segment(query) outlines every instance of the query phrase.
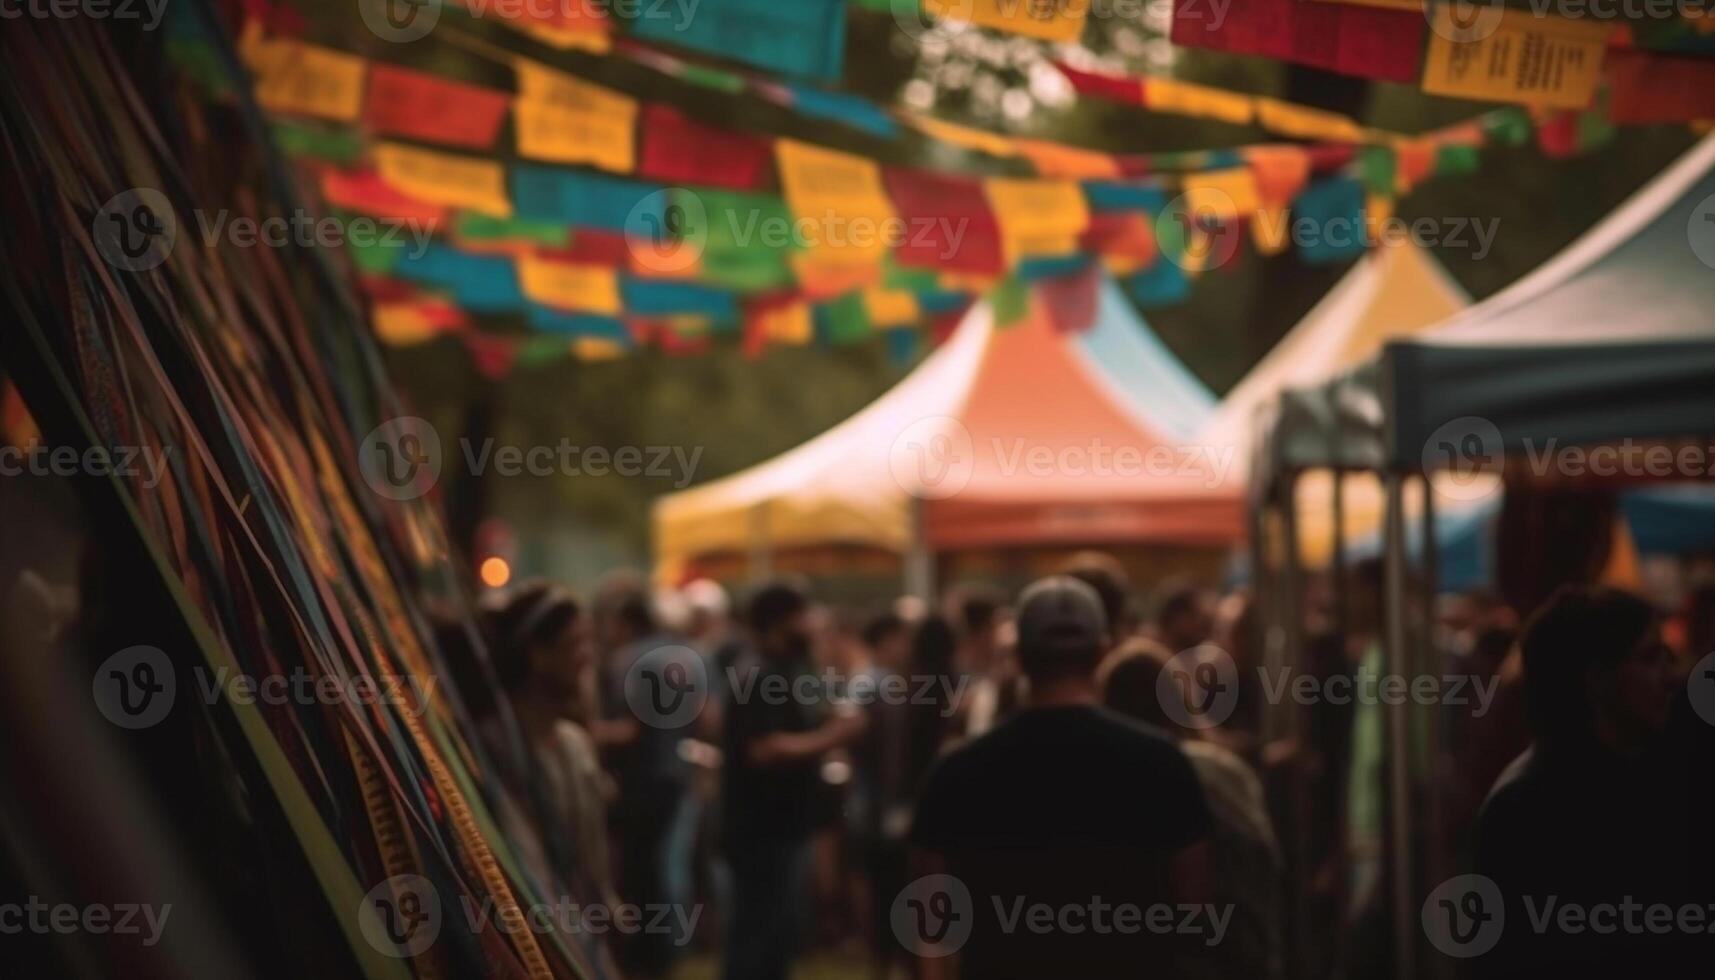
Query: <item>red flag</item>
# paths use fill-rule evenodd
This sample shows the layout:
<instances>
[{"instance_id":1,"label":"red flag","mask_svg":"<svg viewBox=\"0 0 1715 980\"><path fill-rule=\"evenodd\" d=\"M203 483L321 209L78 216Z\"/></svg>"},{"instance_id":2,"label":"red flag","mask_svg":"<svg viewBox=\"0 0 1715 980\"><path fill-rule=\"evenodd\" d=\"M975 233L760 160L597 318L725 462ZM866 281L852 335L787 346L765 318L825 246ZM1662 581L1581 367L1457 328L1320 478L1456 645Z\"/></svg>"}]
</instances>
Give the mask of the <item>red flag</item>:
<instances>
[{"instance_id":1,"label":"red flag","mask_svg":"<svg viewBox=\"0 0 1715 980\"><path fill-rule=\"evenodd\" d=\"M903 243L894 248L893 257L903 266L936 268L981 274L998 274L1006 269L998 221L990 208L981 184L976 181L942 176L919 171L889 167L884 170L885 186L903 223Z\"/></svg>"},{"instance_id":2,"label":"red flag","mask_svg":"<svg viewBox=\"0 0 1715 980\"><path fill-rule=\"evenodd\" d=\"M1415 84L1420 77L1424 34L1428 20L1418 11L1296 0L1232 0L1224 18L1214 15L1219 8L1201 0L1176 0L1171 39L1173 44L1272 57L1354 76Z\"/></svg>"},{"instance_id":3,"label":"red flag","mask_svg":"<svg viewBox=\"0 0 1715 980\"><path fill-rule=\"evenodd\" d=\"M508 94L394 66L371 62L363 119L378 133L455 146L484 149L492 147L509 108Z\"/></svg>"},{"instance_id":4,"label":"red flag","mask_svg":"<svg viewBox=\"0 0 1715 980\"><path fill-rule=\"evenodd\" d=\"M461 335L472 357L473 363L483 377L490 380L499 380L509 374L517 356L519 343L518 338L498 336L476 332L468 332Z\"/></svg>"},{"instance_id":5,"label":"red flag","mask_svg":"<svg viewBox=\"0 0 1715 980\"><path fill-rule=\"evenodd\" d=\"M571 233L571 240L565 248L543 248L538 251L545 258L577 264L629 267L632 257L629 243L623 233L583 228L574 228Z\"/></svg>"},{"instance_id":6,"label":"red flag","mask_svg":"<svg viewBox=\"0 0 1715 980\"><path fill-rule=\"evenodd\" d=\"M1139 105L1144 104L1144 87L1137 79L1125 78L1082 71L1057 60L1054 65L1068 80L1077 92L1117 102Z\"/></svg>"},{"instance_id":7,"label":"red flag","mask_svg":"<svg viewBox=\"0 0 1715 980\"><path fill-rule=\"evenodd\" d=\"M1610 84L1610 119L1618 124L1646 124L1684 122L1703 119L1715 119L1715 62L1707 59L1670 57L1644 51L1609 49L1605 63Z\"/></svg>"},{"instance_id":8,"label":"red flag","mask_svg":"<svg viewBox=\"0 0 1715 980\"><path fill-rule=\"evenodd\" d=\"M656 103L646 106L640 126L642 137L641 159L638 170L642 176L666 182L749 190L759 187L771 172L772 152L769 143L763 139L701 125L668 106Z\"/></svg>"},{"instance_id":9,"label":"red flag","mask_svg":"<svg viewBox=\"0 0 1715 980\"><path fill-rule=\"evenodd\" d=\"M349 171L330 168L321 173L321 190L326 203L332 206L376 217L416 223L426 226L438 226L446 220L448 210L442 206L422 201L396 191L372 170Z\"/></svg>"}]
</instances>

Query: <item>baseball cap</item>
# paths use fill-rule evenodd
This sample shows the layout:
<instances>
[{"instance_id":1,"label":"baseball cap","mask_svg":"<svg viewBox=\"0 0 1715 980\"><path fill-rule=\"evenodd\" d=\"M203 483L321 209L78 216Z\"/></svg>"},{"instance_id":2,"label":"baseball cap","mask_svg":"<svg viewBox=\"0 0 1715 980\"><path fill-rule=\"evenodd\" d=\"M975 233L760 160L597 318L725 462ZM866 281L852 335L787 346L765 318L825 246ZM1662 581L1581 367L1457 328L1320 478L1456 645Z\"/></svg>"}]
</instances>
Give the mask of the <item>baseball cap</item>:
<instances>
[{"instance_id":1,"label":"baseball cap","mask_svg":"<svg viewBox=\"0 0 1715 980\"><path fill-rule=\"evenodd\" d=\"M1034 582L1021 593L1017 625L1018 646L1021 651L1078 655L1101 649L1107 641L1106 616L1099 596L1089 584L1067 575L1055 575Z\"/></svg>"}]
</instances>

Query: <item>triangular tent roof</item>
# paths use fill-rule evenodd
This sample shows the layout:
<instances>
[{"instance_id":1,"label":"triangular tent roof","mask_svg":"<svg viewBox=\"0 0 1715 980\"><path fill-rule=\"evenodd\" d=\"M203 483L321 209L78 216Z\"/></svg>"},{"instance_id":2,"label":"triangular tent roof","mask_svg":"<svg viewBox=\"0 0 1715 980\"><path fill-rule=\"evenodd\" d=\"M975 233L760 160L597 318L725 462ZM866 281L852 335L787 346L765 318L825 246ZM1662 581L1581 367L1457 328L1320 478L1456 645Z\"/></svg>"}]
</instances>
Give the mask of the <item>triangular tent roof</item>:
<instances>
[{"instance_id":1,"label":"triangular tent roof","mask_svg":"<svg viewBox=\"0 0 1715 980\"><path fill-rule=\"evenodd\" d=\"M1388 340L1416 334L1469 307L1469 296L1426 250L1408 241L1372 249L1224 397L1200 437L1214 444L1237 446L1240 460L1250 463L1253 435L1260 418L1285 389L1318 384L1375 356ZM1316 432L1310 438L1326 440L1326 432Z\"/></svg>"},{"instance_id":2,"label":"triangular tent roof","mask_svg":"<svg viewBox=\"0 0 1715 980\"><path fill-rule=\"evenodd\" d=\"M1565 444L1705 434L1715 425L1715 267L1715 137L1708 137L1541 269L1423 337L1387 345L1380 358L1326 387L1322 398L1340 407L1345 432L1374 441L1367 452L1392 465L1418 465L1425 442L1443 423L1465 416L1479 416L1497 426L1505 448L1516 450L1527 440L1558 439Z\"/></svg>"},{"instance_id":3,"label":"triangular tent roof","mask_svg":"<svg viewBox=\"0 0 1715 980\"><path fill-rule=\"evenodd\" d=\"M1024 321L997 330L989 304L977 305L947 341L902 381L850 419L793 450L724 479L662 498L654 508L657 561L670 569L699 556L857 544L904 553L912 542L913 500L921 497L926 544L935 550L1019 545L1135 542L1220 545L1234 542L1243 534L1242 492L1230 473L1231 460L1217 458L1153 426L1110 378L1093 369L1083 348L1053 327L1039 297L1034 297Z\"/></svg>"},{"instance_id":4,"label":"triangular tent roof","mask_svg":"<svg viewBox=\"0 0 1715 980\"><path fill-rule=\"evenodd\" d=\"M1104 275L1100 280L1096 321L1089 329L1079 334L1074 348L1099 377L1112 383L1116 396L1131 403L1152 426L1177 439L1190 440L1206 425L1216 406L1215 395L1183 363L1136 312L1116 281Z\"/></svg>"},{"instance_id":5,"label":"triangular tent roof","mask_svg":"<svg viewBox=\"0 0 1715 980\"><path fill-rule=\"evenodd\" d=\"M1418 333L1469 306L1469 296L1426 250L1408 241L1371 250L1240 380L1221 402L1198 437L1212 446L1232 447L1241 466L1253 463L1253 435L1284 389L1320 382L1375 356L1387 340ZM1306 473L1298 488L1299 536L1303 560L1314 565L1327 561L1334 541L1331 473ZM1349 541L1373 531L1381 519L1381 496L1373 480L1348 479L1344 504ZM1295 431L1319 453L1332 437L1322 412L1296 413L1306 425Z\"/></svg>"}]
</instances>

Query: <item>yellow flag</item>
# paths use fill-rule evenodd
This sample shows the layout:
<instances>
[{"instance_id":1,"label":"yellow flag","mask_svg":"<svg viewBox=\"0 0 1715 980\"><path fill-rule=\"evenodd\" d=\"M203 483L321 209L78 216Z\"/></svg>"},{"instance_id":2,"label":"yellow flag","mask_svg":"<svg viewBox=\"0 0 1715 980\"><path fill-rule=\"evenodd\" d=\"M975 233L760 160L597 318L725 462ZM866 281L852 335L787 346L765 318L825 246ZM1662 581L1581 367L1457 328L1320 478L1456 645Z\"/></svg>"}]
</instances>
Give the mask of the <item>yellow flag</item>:
<instances>
[{"instance_id":1,"label":"yellow flag","mask_svg":"<svg viewBox=\"0 0 1715 980\"><path fill-rule=\"evenodd\" d=\"M1111 155L1047 141L1020 139L1016 141L1020 152L1032 163L1038 173L1045 177L1072 179L1089 179L1116 178L1122 176L1118 163Z\"/></svg>"},{"instance_id":2,"label":"yellow flag","mask_svg":"<svg viewBox=\"0 0 1715 980\"><path fill-rule=\"evenodd\" d=\"M519 94L514 104L514 122L518 152L522 157L556 163L585 164L618 173L631 173L635 167L635 128L639 108L636 100L604 87L523 58L513 61Z\"/></svg>"},{"instance_id":3,"label":"yellow flag","mask_svg":"<svg viewBox=\"0 0 1715 980\"><path fill-rule=\"evenodd\" d=\"M1300 139L1336 142L1363 142L1366 135L1366 129L1350 117L1338 113L1268 98L1256 98L1256 120L1259 126L1273 133Z\"/></svg>"},{"instance_id":4,"label":"yellow flag","mask_svg":"<svg viewBox=\"0 0 1715 980\"><path fill-rule=\"evenodd\" d=\"M356 121L361 111L366 65L363 58L290 39L256 39L244 46L250 66L257 76L255 94L259 104L268 111L291 115L303 115L345 122Z\"/></svg>"},{"instance_id":5,"label":"yellow flag","mask_svg":"<svg viewBox=\"0 0 1715 980\"><path fill-rule=\"evenodd\" d=\"M1078 184L1072 181L991 178L984 181L985 194L999 224L1009 262L1029 257L1065 254L1077 250L1077 239L1089 226L1089 214L1086 200Z\"/></svg>"},{"instance_id":6,"label":"yellow flag","mask_svg":"<svg viewBox=\"0 0 1715 980\"><path fill-rule=\"evenodd\" d=\"M876 288L869 288L862 293L867 314L873 326L879 328L915 324L922 316L915 293L908 290L892 290Z\"/></svg>"},{"instance_id":7,"label":"yellow flag","mask_svg":"<svg viewBox=\"0 0 1715 980\"><path fill-rule=\"evenodd\" d=\"M1251 227L1253 243L1259 254L1270 256L1282 253L1290 245L1290 217L1288 208L1282 205L1259 208L1253 217Z\"/></svg>"},{"instance_id":8,"label":"yellow flag","mask_svg":"<svg viewBox=\"0 0 1715 980\"><path fill-rule=\"evenodd\" d=\"M1434 94L1553 108L1578 109L1590 105L1600 79L1603 53L1614 28L1610 22L1534 16L1530 11L1492 8L1480 12L1474 24L1462 29L1456 22L1452 4L1437 5L1422 80L1422 90ZM1469 41L1449 39L1468 35Z\"/></svg>"},{"instance_id":9,"label":"yellow flag","mask_svg":"<svg viewBox=\"0 0 1715 980\"><path fill-rule=\"evenodd\" d=\"M526 255L518 258L517 267L521 289L529 300L557 308L606 315L619 315L622 303L617 270L611 267L550 260L538 256Z\"/></svg>"},{"instance_id":10,"label":"yellow flag","mask_svg":"<svg viewBox=\"0 0 1715 980\"><path fill-rule=\"evenodd\" d=\"M1022 152L1018 142L1014 139L975 128L947 122L922 115L911 114L906 117L915 128L934 139L964 148L1003 158L1020 156Z\"/></svg>"},{"instance_id":11,"label":"yellow flag","mask_svg":"<svg viewBox=\"0 0 1715 980\"><path fill-rule=\"evenodd\" d=\"M776 140L777 161L784 196L811 251L822 258L842 262L879 263L889 251L889 239L896 231L897 217L884 187L880 165L871 160L786 139Z\"/></svg>"},{"instance_id":12,"label":"yellow flag","mask_svg":"<svg viewBox=\"0 0 1715 980\"><path fill-rule=\"evenodd\" d=\"M418 307L417 303L408 302L404 303L381 303L374 306L372 313L372 321L379 339L389 346L409 346L424 342L434 337L440 332L431 320Z\"/></svg>"},{"instance_id":13,"label":"yellow flag","mask_svg":"<svg viewBox=\"0 0 1715 980\"><path fill-rule=\"evenodd\" d=\"M770 342L789 345L803 345L810 342L814 335L813 313L809 304L801 301L794 301L770 307L756 314L761 319L761 332Z\"/></svg>"},{"instance_id":14,"label":"yellow flag","mask_svg":"<svg viewBox=\"0 0 1715 980\"><path fill-rule=\"evenodd\" d=\"M605 361L617 359L625 353L625 348L618 342L612 339L597 337L581 337L573 340L570 346L574 356L582 361Z\"/></svg>"},{"instance_id":15,"label":"yellow flag","mask_svg":"<svg viewBox=\"0 0 1715 980\"><path fill-rule=\"evenodd\" d=\"M923 10L936 17L970 22L1004 32L1057 42L1069 43L1079 41L1089 12L1090 0L923 0Z\"/></svg>"},{"instance_id":16,"label":"yellow flag","mask_svg":"<svg viewBox=\"0 0 1715 980\"><path fill-rule=\"evenodd\" d=\"M504 17L501 22L519 32L560 50L578 50L600 55L608 53L612 47L611 35L606 30L576 29L530 20Z\"/></svg>"},{"instance_id":17,"label":"yellow flag","mask_svg":"<svg viewBox=\"0 0 1715 980\"><path fill-rule=\"evenodd\" d=\"M461 156L390 143L378 143L373 150L373 158L378 172L384 181L402 193L429 203L468 208L494 217L511 217L511 209L502 165L495 161Z\"/></svg>"},{"instance_id":18,"label":"yellow flag","mask_svg":"<svg viewBox=\"0 0 1715 980\"><path fill-rule=\"evenodd\" d=\"M519 156L554 163L589 165L617 173L630 173L635 167L634 136L636 107L634 102L629 113L607 115L583 108L567 109L550 104L519 99L514 102L514 125Z\"/></svg>"},{"instance_id":19,"label":"yellow flag","mask_svg":"<svg viewBox=\"0 0 1715 980\"><path fill-rule=\"evenodd\" d=\"M1188 211L1197 216L1212 215L1222 221L1229 221L1255 212L1260 205L1259 193L1255 174L1248 166L1187 175L1182 183Z\"/></svg>"},{"instance_id":20,"label":"yellow flag","mask_svg":"<svg viewBox=\"0 0 1715 980\"><path fill-rule=\"evenodd\" d=\"M1144 82L1143 95L1145 106L1151 111L1210 119L1241 125L1250 123L1253 119L1255 101L1252 97L1192 83L1169 79L1151 77Z\"/></svg>"},{"instance_id":21,"label":"yellow flag","mask_svg":"<svg viewBox=\"0 0 1715 980\"><path fill-rule=\"evenodd\" d=\"M789 260L803 296L815 300L834 299L854 290L878 285L883 279L883 268L879 257L872 261L837 250L814 249L790 254Z\"/></svg>"}]
</instances>

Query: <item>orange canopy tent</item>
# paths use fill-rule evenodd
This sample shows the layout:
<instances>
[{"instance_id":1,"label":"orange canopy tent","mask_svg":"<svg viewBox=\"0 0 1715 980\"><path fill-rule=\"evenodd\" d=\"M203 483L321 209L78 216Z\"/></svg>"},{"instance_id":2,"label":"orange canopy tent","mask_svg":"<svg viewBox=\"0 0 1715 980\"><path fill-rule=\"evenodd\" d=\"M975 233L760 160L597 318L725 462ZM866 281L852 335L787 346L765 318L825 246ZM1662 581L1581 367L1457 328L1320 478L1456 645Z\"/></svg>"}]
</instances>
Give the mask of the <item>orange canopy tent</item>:
<instances>
[{"instance_id":1,"label":"orange canopy tent","mask_svg":"<svg viewBox=\"0 0 1715 980\"><path fill-rule=\"evenodd\" d=\"M997 328L991 306L979 303L941 347L892 389L850 419L803 445L734 475L660 499L654 517L658 572L671 580L693 571L707 557L739 554L769 563L800 549L864 545L921 560L936 552L994 548L1157 544L1225 547L1244 536L1243 490L1232 451L1177 441L1141 415L1055 327L1041 295L1033 295L1023 320ZM927 576L912 581L915 591L928 591Z\"/></svg>"}]
</instances>

